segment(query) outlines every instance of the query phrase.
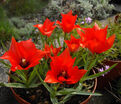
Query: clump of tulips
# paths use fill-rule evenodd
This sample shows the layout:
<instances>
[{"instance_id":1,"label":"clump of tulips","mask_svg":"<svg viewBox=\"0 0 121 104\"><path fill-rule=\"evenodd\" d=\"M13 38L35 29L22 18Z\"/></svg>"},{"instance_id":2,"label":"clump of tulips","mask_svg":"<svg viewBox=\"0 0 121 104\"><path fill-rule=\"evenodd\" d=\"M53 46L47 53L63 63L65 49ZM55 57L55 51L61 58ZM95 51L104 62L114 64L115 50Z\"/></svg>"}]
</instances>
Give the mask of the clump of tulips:
<instances>
[{"instance_id":1,"label":"clump of tulips","mask_svg":"<svg viewBox=\"0 0 121 104\"><path fill-rule=\"evenodd\" d=\"M114 42L115 36L115 35L110 36L112 37L107 38L107 30L108 26L102 29L95 23L95 25L91 28L81 28L80 25L76 25L75 23L77 18L77 15L73 16L71 11L66 14L61 14L62 16L62 20L60 21L52 22L47 18L43 24L37 24L33 26L37 28L38 28L41 34L40 35L42 43L42 45L41 49L36 48L34 43L31 39L24 41L17 42L14 37L12 37L10 49L6 52L0 57L1 61L1 62L5 63L10 69L10 73L8 73L10 77L10 78L15 81L8 83L0 83L1 86L13 87L18 88L35 88L42 85L45 87L50 94L50 98L52 103L54 104L58 104L62 102L63 100L63 104L69 98L72 96L77 95L87 95L92 94L87 91L83 89L83 83L87 80L93 79L109 71L112 67L116 66L115 65L104 71L94 74L90 74L91 69L97 64L99 60L102 60L106 57L101 54L111 48ZM2 59L6 59L10 61L10 65L7 65ZM64 96L62 100L61 101L57 99L57 96ZM60 37L64 38L63 44L61 45ZM57 40L58 46L57 48L57 44L53 41ZM67 85L71 87L67 88ZM100 95L98 94L93 94L95 95ZM75 31L77 32L72 32Z\"/></svg>"}]
</instances>

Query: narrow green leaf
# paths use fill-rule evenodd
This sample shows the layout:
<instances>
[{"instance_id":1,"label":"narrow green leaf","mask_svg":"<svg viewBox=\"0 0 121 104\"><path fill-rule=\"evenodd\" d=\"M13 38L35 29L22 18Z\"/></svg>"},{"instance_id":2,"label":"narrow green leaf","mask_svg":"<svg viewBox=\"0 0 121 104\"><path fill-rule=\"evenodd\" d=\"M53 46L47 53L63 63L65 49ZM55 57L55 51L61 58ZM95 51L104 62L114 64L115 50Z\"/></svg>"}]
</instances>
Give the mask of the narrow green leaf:
<instances>
[{"instance_id":1,"label":"narrow green leaf","mask_svg":"<svg viewBox=\"0 0 121 104\"><path fill-rule=\"evenodd\" d=\"M0 83L0 86L7 87L20 88L27 88L24 84L16 83Z\"/></svg>"},{"instance_id":2,"label":"narrow green leaf","mask_svg":"<svg viewBox=\"0 0 121 104\"><path fill-rule=\"evenodd\" d=\"M66 88L64 89L57 92L56 91L56 95L60 96L58 95L64 95L71 94L71 93L76 91L76 90L71 88L69 89Z\"/></svg>"},{"instance_id":3,"label":"narrow green leaf","mask_svg":"<svg viewBox=\"0 0 121 104\"><path fill-rule=\"evenodd\" d=\"M98 57L96 57L96 59L91 62L87 70L89 71L93 68L96 63L98 59Z\"/></svg>"},{"instance_id":4,"label":"narrow green leaf","mask_svg":"<svg viewBox=\"0 0 121 104\"><path fill-rule=\"evenodd\" d=\"M98 93L94 93L90 92L78 91L80 92L73 92L70 94L75 95L92 95L97 96L101 96L103 94Z\"/></svg>"},{"instance_id":5,"label":"narrow green leaf","mask_svg":"<svg viewBox=\"0 0 121 104\"><path fill-rule=\"evenodd\" d=\"M32 84L28 87L30 88L34 88L37 87L41 85L41 83L36 83L38 84Z\"/></svg>"},{"instance_id":6,"label":"narrow green leaf","mask_svg":"<svg viewBox=\"0 0 121 104\"><path fill-rule=\"evenodd\" d=\"M117 63L113 65L108 69L102 72L100 72L96 74L95 74L85 77L86 80L91 79L93 79L100 76L105 73L109 71L117 65Z\"/></svg>"},{"instance_id":7,"label":"narrow green leaf","mask_svg":"<svg viewBox=\"0 0 121 104\"><path fill-rule=\"evenodd\" d=\"M37 70L36 71L36 72L41 82L50 93L50 94L55 95L54 91L44 82Z\"/></svg>"},{"instance_id":8,"label":"narrow green leaf","mask_svg":"<svg viewBox=\"0 0 121 104\"><path fill-rule=\"evenodd\" d=\"M7 51L8 50L2 41L1 39L1 44L5 51Z\"/></svg>"},{"instance_id":9,"label":"narrow green leaf","mask_svg":"<svg viewBox=\"0 0 121 104\"><path fill-rule=\"evenodd\" d=\"M6 72L10 77L11 78L18 82L24 83L25 82L18 77L7 72Z\"/></svg>"},{"instance_id":10,"label":"narrow green leaf","mask_svg":"<svg viewBox=\"0 0 121 104\"><path fill-rule=\"evenodd\" d=\"M63 104L69 100L70 100L73 95L69 94L65 96L61 102L60 100L60 104Z\"/></svg>"},{"instance_id":11,"label":"narrow green leaf","mask_svg":"<svg viewBox=\"0 0 121 104\"><path fill-rule=\"evenodd\" d=\"M101 94L97 93L88 92L84 91L79 91L75 89L70 89L68 90L67 88L66 90L62 90L57 92L56 95L58 96L71 94L69 95L90 95L101 96Z\"/></svg>"},{"instance_id":12,"label":"narrow green leaf","mask_svg":"<svg viewBox=\"0 0 121 104\"><path fill-rule=\"evenodd\" d=\"M54 104L60 104L57 99L56 96L50 95L51 102Z\"/></svg>"},{"instance_id":13,"label":"narrow green leaf","mask_svg":"<svg viewBox=\"0 0 121 104\"><path fill-rule=\"evenodd\" d=\"M95 65L98 59L98 57L96 57L96 59L91 62L90 63L88 68L87 66L87 70L88 70L86 74L83 76L85 77L89 75L90 71Z\"/></svg>"},{"instance_id":14,"label":"narrow green leaf","mask_svg":"<svg viewBox=\"0 0 121 104\"><path fill-rule=\"evenodd\" d=\"M48 62L47 64L48 60L45 60L44 63L44 68L43 66L44 72L47 72L48 68Z\"/></svg>"},{"instance_id":15,"label":"narrow green leaf","mask_svg":"<svg viewBox=\"0 0 121 104\"><path fill-rule=\"evenodd\" d=\"M4 60L0 60L0 62L6 66L8 68L12 67L11 66L3 61Z\"/></svg>"},{"instance_id":16,"label":"narrow green leaf","mask_svg":"<svg viewBox=\"0 0 121 104\"><path fill-rule=\"evenodd\" d=\"M21 78L24 82L25 84L27 81L27 79L25 73L24 74L23 70L16 70L15 72L20 78L21 76Z\"/></svg>"},{"instance_id":17,"label":"narrow green leaf","mask_svg":"<svg viewBox=\"0 0 121 104\"><path fill-rule=\"evenodd\" d=\"M40 84L41 86L41 83L33 84L32 84L29 86L23 85L25 84L17 83L0 83L0 86L4 87L8 87L19 88L35 88L39 86Z\"/></svg>"},{"instance_id":18,"label":"narrow green leaf","mask_svg":"<svg viewBox=\"0 0 121 104\"><path fill-rule=\"evenodd\" d=\"M37 76L35 77L34 78L29 85L37 83L38 79L39 81L38 76Z\"/></svg>"},{"instance_id":19,"label":"narrow green leaf","mask_svg":"<svg viewBox=\"0 0 121 104\"><path fill-rule=\"evenodd\" d=\"M37 77L35 69L36 71L37 69L37 67L33 67L35 68L33 69L28 80L28 85L30 85L33 81L33 80L37 79L34 77Z\"/></svg>"},{"instance_id":20,"label":"narrow green leaf","mask_svg":"<svg viewBox=\"0 0 121 104\"><path fill-rule=\"evenodd\" d=\"M86 64L87 61L85 60L87 55L87 53L85 54L83 54L82 57L85 64Z\"/></svg>"}]
</instances>

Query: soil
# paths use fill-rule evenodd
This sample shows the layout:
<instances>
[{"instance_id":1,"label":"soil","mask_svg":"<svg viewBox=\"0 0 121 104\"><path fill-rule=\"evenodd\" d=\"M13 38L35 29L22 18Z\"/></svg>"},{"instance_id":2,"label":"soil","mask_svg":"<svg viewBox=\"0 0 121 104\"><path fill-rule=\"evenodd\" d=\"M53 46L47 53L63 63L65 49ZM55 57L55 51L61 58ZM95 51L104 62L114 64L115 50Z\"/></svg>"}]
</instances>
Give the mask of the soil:
<instances>
[{"instance_id":1,"label":"soil","mask_svg":"<svg viewBox=\"0 0 121 104\"><path fill-rule=\"evenodd\" d=\"M24 99L32 104L53 104L49 102L51 102L49 96L49 92L43 87L45 86L39 86L41 87L30 89L14 89L16 93L22 97Z\"/></svg>"},{"instance_id":2,"label":"soil","mask_svg":"<svg viewBox=\"0 0 121 104\"><path fill-rule=\"evenodd\" d=\"M49 93L43 85L40 86L40 87L32 89L18 89L14 88L15 92L19 95L21 96L19 97L21 97L25 100L31 103L32 104L52 104L51 102ZM88 98L88 96L74 95L76 96L72 96L70 100L65 103L66 104L80 104L80 102L81 102ZM94 89L93 88L92 86L89 90L89 87L92 85L94 85L94 81L89 80L91 81L86 81L84 84L88 83L90 85L85 85L87 86L82 88L84 89L87 88L88 92L90 92ZM73 87L75 85L69 85L71 86L67 85L66 86L64 85L59 86L61 87L65 86L67 88ZM58 99L60 100L65 96L59 96Z\"/></svg>"}]
</instances>

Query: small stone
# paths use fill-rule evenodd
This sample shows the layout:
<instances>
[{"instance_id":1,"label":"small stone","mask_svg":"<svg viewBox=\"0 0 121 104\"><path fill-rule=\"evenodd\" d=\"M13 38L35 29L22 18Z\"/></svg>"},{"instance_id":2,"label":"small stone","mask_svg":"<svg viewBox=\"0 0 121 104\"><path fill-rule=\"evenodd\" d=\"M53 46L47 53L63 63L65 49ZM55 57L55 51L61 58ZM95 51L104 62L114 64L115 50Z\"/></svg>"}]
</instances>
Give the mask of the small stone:
<instances>
[{"instance_id":1,"label":"small stone","mask_svg":"<svg viewBox=\"0 0 121 104\"><path fill-rule=\"evenodd\" d=\"M30 96L31 101L32 100L35 100L36 96L34 95Z\"/></svg>"},{"instance_id":2,"label":"small stone","mask_svg":"<svg viewBox=\"0 0 121 104\"><path fill-rule=\"evenodd\" d=\"M45 101L44 104L49 104L49 102L47 101Z\"/></svg>"},{"instance_id":3,"label":"small stone","mask_svg":"<svg viewBox=\"0 0 121 104\"><path fill-rule=\"evenodd\" d=\"M29 94L29 91L26 91L26 94Z\"/></svg>"},{"instance_id":4,"label":"small stone","mask_svg":"<svg viewBox=\"0 0 121 104\"><path fill-rule=\"evenodd\" d=\"M38 93L40 93L43 92L39 89L35 91Z\"/></svg>"}]
</instances>

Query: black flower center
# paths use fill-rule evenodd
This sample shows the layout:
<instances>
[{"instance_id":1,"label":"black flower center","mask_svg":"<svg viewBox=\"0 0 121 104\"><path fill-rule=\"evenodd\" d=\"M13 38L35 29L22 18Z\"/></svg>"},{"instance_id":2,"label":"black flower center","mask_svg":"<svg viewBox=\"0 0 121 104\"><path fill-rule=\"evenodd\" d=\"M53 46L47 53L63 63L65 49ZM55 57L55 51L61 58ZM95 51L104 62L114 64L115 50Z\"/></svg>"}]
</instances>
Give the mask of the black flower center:
<instances>
[{"instance_id":1,"label":"black flower center","mask_svg":"<svg viewBox=\"0 0 121 104\"><path fill-rule=\"evenodd\" d=\"M65 70L61 72L58 76L58 78L61 77L65 77L63 78L68 79L68 75L66 71Z\"/></svg>"},{"instance_id":2,"label":"black flower center","mask_svg":"<svg viewBox=\"0 0 121 104\"><path fill-rule=\"evenodd\" d=\"M26 68L29 64L29 62L24 58L22 58L19 65L23 68Z\"/></svg>"}]
</instances>

